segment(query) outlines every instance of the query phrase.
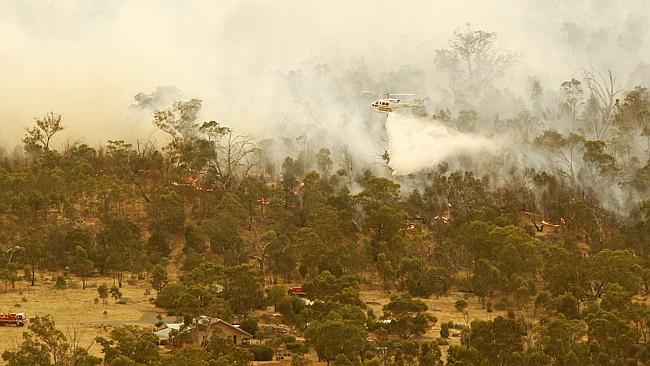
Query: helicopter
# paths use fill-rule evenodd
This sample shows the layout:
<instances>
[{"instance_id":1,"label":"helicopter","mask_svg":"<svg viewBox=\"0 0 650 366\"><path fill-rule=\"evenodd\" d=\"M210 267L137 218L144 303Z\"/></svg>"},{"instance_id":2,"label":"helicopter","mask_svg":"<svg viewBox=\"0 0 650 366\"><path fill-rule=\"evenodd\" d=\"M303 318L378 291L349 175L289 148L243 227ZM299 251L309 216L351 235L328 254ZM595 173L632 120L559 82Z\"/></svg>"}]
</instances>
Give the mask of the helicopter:
<instances>
[{"instance_id":1,"label":"helicopter","mask_svg":"<svg viewBox=\"0 0 650 366\"><path fill-rule=\"evenodd\" d=\"M412 108L421 106L425 100L421 99L417 100L412 103L401 102L401 99L395 97L400 96L411 96L415 94L407 94L401 93L397 94L393 93L385 93L374 101L371 106L377 109L377 111L386 113L395 111L400 108ZM362 93L370 93L365 91Z\"/></svg>"}]
</instances>

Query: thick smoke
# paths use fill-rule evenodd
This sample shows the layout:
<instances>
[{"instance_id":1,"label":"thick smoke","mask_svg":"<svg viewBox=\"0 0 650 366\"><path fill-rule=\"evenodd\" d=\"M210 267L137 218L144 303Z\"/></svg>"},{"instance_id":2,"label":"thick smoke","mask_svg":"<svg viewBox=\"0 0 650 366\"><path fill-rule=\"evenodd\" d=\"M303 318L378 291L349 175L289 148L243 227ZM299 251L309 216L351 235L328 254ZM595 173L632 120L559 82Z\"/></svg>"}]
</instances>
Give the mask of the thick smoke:
<instances>
[{"instance_id":1,"label":"thick smoke","mask_svg":"<svg viewBox=\"0 0 650 366\"><path fill-rule=\"evenodd\" d=\"M479 135L461 132L435 119L423 118L401 113L393 113L387 118L386 127L388 138L390 160L389 165L396 175L404 175L413 173L433 167L448 158L457 156L461 154L473 154L493 152L497 149L497 142Z\"/></svg>"},{"instance_id":2,"label":"thick smoke","mask_svg":"<svg viewBox=\"0 0 650 366\"><path fill-rule=\"evenodd\" d=\"M522 63L498 82L518 95L527 95L526 79L537 74L546 90L556 90L559 83L578 74L583 67L614 67L623 80L648 80L648 68L638 63L649 53L643 37L648 10L644 1L472 1L440 2L415 1L404 4L370 1L333 1L329 3L245 1L137 1L117 0L108 2L43 0L39 1L3 1L0 5L0 31L3 35L0 101L0 140L8 144L18 141L33 118L53 110L64 115L68 137L82 138L92 144L111 138L133 139L154 132L149 116L130 113L134 94L151 92L161 85L173 85L190 97L202 98L205 103L203 118L217 120L262 138L274 137L284 120L307 125L313 116L336 116L336 124L324 118L310 130L339 135L341 123L352 124L340 144L353 146L356 141L371 138L363 134L367 120L354 113L367 106L367 101L356 98L359 90L376 88L380 91L416 92L419 97L429 97L434 103L449 104L445 76L436 71L433 60L435 50L446 46L446 41L454 30L470 22L474 28L497 32L501 46L523 53ZM314 87L300 93L333 95L340 98L310 105L311 113L305 113L305 104L299 104L286 83L286 75L300 76L307 69L318 67L337 76L322 75ZM375 159L376 147L362 147L367 159ZM324 88L325 78L338 81ZM344 75L357 76L353 85ZM500 111L501 116L518 111Z\"/></svg>"}]
</instances>

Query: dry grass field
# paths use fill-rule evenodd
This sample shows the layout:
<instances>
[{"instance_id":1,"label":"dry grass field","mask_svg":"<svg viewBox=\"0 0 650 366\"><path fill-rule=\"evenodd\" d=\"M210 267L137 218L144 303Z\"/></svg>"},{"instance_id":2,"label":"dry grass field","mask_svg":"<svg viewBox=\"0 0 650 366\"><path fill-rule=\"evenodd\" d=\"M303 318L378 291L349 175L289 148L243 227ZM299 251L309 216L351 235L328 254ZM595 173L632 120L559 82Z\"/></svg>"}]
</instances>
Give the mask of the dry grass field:
<instances>
[{"instance_id":1,"label":"dry grass field","mask_svg":"<svg viewBox=\"0 0 650 366\"><path fill-rule=\"evenodd\" d=\"M113 278L93 278L88 281L88 286L84 291L79 280L74 278L74 287L63 290L55 290L53 279L54 274L44 275L49 281L40 280L35 287L27 286L25 282L17 283L16 289L5 292L4 288L0 289L0 312L25 312L29 318L50 314L56 322L58 328L70 335L75 331L80 335L80 346L89 347L92 354L100 355L100 349L92 340L97 336L107 335L113 327L125 324L139 325L153 328L157 314L163 314L162 310L157 308L149 302L149 298L154 297L155 293L145 296L145 290L148 285L144 280L135 285L124 284L122 291L126 304L116 304L112 298L108 299L106 306L101 304L95 305L93 300L97 297L96 285L103 283L112 286ZM454 306L455 301L463 297L462 293L453 293L446 296L423 299L438 320L435 326L426 334L426 338L432 340L439 337L440 326L442 322L452 321L456 323L465 323L465 318ZM378 318L382 315L382 307L390 301L390 295L378 289L366 289L361 292L361 297ZM26 327L19 328L12 326L0 327L0 354L6 350L14 348L21 340L23 331L28 331ZM469 298L468 303L468 319L491 319L506 312L496 310L491 313L486 312L474 298ZM264 311L257 311L255 315L265 322L273 323L280 321L272 316L273 311L271 307ZM255 364L261 365L289 365L290 361L261 362ZM460 339L452 336L449 340L449 344L456 344ZM315 354L312 354L313 366L320 366ZM452 334L459 332L452 329ZM0 366L4 362L0 358ZM443 346L443 353L447 346Z\"/></svg>"},{"instance_id":2,"label":"dry grass field","mask_svg":"<svg viewBox=\"0 0 650 366\"><path fill-rule=\"evenodd\" d=\"M463 298L463 294L458 292L453 292L447 295L438 297L433 297L426 299L420 299L428 305L429 311L439 320L427 335L435 338L439 337L440 323L445 322L452 321L456 323L465 323L465 319L463 314L455 309L455 301ZM369 291L361 291L361 297L366 303L368 308L372 309L377 317L382 317L382 307L390 301L390 295L378 290L373 290ZM469 322L476 319L484 320L488 320L500 315L507 316L505 311L494 310L489 314L478 302L474 296L467 299L468 305L467 311Z\"/></svg>"},{"instance_id":3,"label":"dry grass field","mask_svg":"<svg viewBox=\"0 0 650 366\"><path fill-rule=\"evenodd\" d=\"M459 292L453 292L444 296L421 299L428 306L429 310L437 319L436 324L425 334L424 338L430 340L434 340L440 337L441 323L452 321L455 323L466 324L466 320L463 314L454 308L456 300L463 298L463 294ZM507 315L506 311L493 310L491 313L487 312L478 302L475 297L466 299L468 303L467 312L467 323L477 319L482 320L490 320L500 315L505 316ZM360 295L369 308L373 310L374 314L378 317L382 316L382 307L390 301L390 295L378 290L373 290L369 291L362 291ZM451 336L448 340L449 345L460 344L459 330L451 329L450 332ZM447 344L440 347L443 353L443 360L446 359L446 354Z\"/></svg>"},{"instance_id":4,"label":"dry grass field","mask_svg":"<svg viewBox=\"0 0 650 366\"><path fill-rule=\"evenodd\" d=\"M89 347L92 354L100 355L100 348L92 341L96 336L105 335L115 326L123 324L131 324L152 327L156 320L156 315L163 312L148 302L149 298L156 295L144 296L146 283L133 286L125 283L122 292L126 304L116 304L112 298L108 299L105 307L101 302L96 306L93 301L97 296L96 286L101 283L105 283L110 287L113 283L112 278L94 278L89 280L90 287L82 290L80 280L77 287L63 290L55 290L53 281L39 281L35 287L27 287L24 282L17 284L16 290L7 292L0 290L0 312L25 312L29 318L51 314L56 323L57 327L68 334L75 332L80 335L80 346ZM0 354L6 350L14 348L21 339L23 331L27 331L27 327L4 326L0 328ZM0 364L4 363L0 358Z\"/></svg>"}]
</instances>

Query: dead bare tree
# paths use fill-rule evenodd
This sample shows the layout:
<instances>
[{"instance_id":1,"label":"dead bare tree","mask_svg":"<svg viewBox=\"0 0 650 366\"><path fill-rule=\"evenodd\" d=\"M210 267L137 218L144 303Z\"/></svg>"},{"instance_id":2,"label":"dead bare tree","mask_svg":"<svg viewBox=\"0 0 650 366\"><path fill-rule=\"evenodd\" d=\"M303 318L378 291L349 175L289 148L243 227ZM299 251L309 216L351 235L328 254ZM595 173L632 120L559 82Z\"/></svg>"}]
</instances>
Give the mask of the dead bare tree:
<instances>
[{"instance_id":1,"label":"dead bare tree","mask_svg":"<svg viewBox=\"0 0 650 366\"><path fill-rule=\"evenodd\" d=\"M90 342L85 345L84 346L83 341L86 337L88 332L88 328L78 323L72 323L67 330L67 337L69 341L70 347L70 354L66 357L70 359L69 362L72 365L76 364L75 358L84 353L90 354L91 350L95 343L96 342ZM79 352L83 349L83 353Z\"/></svg>"},{"instance_id":2,"label":"dead bare tree","mask_svg":"<svg viewBox=\"0 0 650 366\"><path fill-rule=\"evenodd\" d=\"M232 191L237 189L241 183L244 177L248 176L253 168L257 165L257 158L256 153L258 149L253 139L249 136L241 134L234 134L230 128L226 128L221 136L214 143L215 155L208 165L215 175L216 182L223 190Z\"/></svg>"},{"instance_id":3,"label":"dead bare tree","mask_svg":"<svg viewBox=\"0 0 650 366\"><path fill-rule=\"evenodd\" d=\"M341 165L346 175L348 185L351 187L353 182L355 169L356 169L356 163L353 156L349 150L347 145L340 149L341 159Z\"/></svg>"},{"instance_id":4,"label":"dead bare tree","mask_svg":"<svg viewBox=\"0 0 650 366\"><path fill-rule=\"evenodd\" d=\"M156 151L156 141L151 139L151 137L147 139L142 139L138 138L136 141L136 149L137 155L141 158L142 158L146 157Z\"/></svg>"},{"instance_id":5,"label":"dead bare tree","mask_svg":"<svg viewBox=\"0 0 650 366\"><path fill-rule=\"evenodd\" d=\"M616 100L616 96L624 90L617 82L617 79L609 68L606 75L592 68L592 71L583 70L583 75L589 89L598 102L600 110L600 118L593 119L593 127L595 136L597 140L606 140L609 134L613 121L613 111Z\"/></svg>"}]
</instances>

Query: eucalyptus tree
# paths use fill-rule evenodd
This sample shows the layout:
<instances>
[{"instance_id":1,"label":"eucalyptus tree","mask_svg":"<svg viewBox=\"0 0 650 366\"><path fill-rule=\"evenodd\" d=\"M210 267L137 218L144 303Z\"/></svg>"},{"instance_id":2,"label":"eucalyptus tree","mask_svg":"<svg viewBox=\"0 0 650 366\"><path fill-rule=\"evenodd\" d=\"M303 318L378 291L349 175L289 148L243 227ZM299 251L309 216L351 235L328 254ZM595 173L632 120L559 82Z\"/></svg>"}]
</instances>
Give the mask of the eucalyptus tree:
<instances>
[{"instance_id":1,"label":"eucalyptus tree","mask_svg":"<svg viewBox=\"0 0 650 366\"><path fill-rule=\"evenodd\" d=\"M453 35L448 41L448 48L436 50L435 61L437 66L448 74L452 90L457 100L471 103L476 103L483 92L490 84L518 61L518 56L513 53L498 50L495 43L497 39L496 33L479 30L473 30L468 23L466 30L456 30Z\"/></svg>"}]
</instances>

